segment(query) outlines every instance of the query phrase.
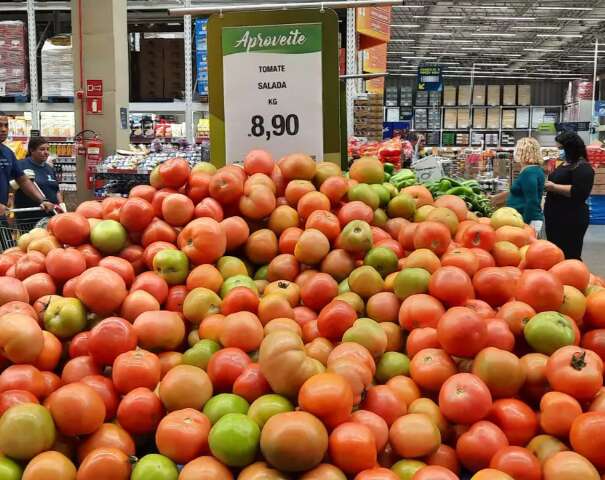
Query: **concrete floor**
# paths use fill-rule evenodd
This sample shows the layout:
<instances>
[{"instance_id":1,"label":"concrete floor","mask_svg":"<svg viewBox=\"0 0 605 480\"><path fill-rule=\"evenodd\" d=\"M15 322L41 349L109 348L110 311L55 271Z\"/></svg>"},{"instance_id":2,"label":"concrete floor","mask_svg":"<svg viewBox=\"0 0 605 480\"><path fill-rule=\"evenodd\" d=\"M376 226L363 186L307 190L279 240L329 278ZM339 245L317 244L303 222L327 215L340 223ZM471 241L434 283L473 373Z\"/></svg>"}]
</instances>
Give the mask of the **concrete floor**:
<instances>
[{"instance_id":1,"label":"concrete floor","mask_svg":"<svg viewBox=\"0 0 605 480\"><path fill-rule=\"evenodd\" d=\"M592 272L602 277L605 277L605 225L591 225L586 235L584 242L583 255L582 253L583 260L589 267Z\"/></svg>"}]
</instances>

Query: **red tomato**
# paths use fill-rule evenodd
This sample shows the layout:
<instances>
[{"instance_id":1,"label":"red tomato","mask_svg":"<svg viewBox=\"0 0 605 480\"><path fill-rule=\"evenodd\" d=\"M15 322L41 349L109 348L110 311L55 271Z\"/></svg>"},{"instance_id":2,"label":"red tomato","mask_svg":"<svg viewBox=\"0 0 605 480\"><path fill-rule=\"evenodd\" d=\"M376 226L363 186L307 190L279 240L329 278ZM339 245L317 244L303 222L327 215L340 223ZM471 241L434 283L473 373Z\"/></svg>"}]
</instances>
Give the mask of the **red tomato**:
<instances>
[{"instance_id":1,"label":"red tomato","mask_svg":"<svg viewBox=\"0 0 605 480\"><path fill-rule=\"evenodd\" d=\"M586 349L591 350L598 354L601 359L605 361L605 329L595 329L587 332L582 336L581 346Z\"/></svg>"},{"instance_id":2,"label":"red tomato","mask_svg":"<svg viewBox=\"0 0 605 480\"><path fill-rule=\"evenodd\" d=\"M142 232L152 221L155 215L154 209L151 203L146 199L138 197L132 197L125 202L120 211L119 221L128 231L135 232Z\"/></svg>"},{"instance_id":3,"label":"red tomato","mask_svg":"<svg viewBox=\"0 0 605 480\"><path fill-rule=\"evenodd\" d=\"M485 347L487 340L487 327L486 322L482 319L471 309L464 307L454 307L447 311L440 319L437 328L437 333L439 341L443 349L449 354L462 357L472 357Z\"/></svg>"},{"instance_id":4,"label":"red tomato","mask_svg":"<svg viewBox=\"0 0 605 480\"><path fill-rule=\"evenodd\" d=\"M70 358L74 358L80 356L85 356L89 354L88 349L88 341L90 333L89 331L85 331L79 333L74 336L69 344L69 348L68 353Z\"/></svg>"},{"instance_id":5,"label":"red tomato","mask_svg":"<svg viewBox=\"0 0 605 480\"><path fill-rule=\"evenodd\" d=\"M420 351L424 349L433 348L439 349L441 345L438 340L437 332L436 328L426 327L424 328L416 328L410 332L406 340L406 352L408 357L412 358Z\"/></svg>"},{"instance_id":6,"label":"red tomato","mask_svg":"<svg viewBox=\"0 0 605 480\"><path fill-rule=\"evenodd\" d=\"M207 416L200 412L190 408L180 410L168 413L159 423L155 436L155 440L159 452L179 464L185 464L200 456L208 450L208 437L211 427L211 423Z\"/></svg>"},{"instance_id":7,"label":"red tomato","mask_svg":"<svg viewBox=\"0 0 605 480\"><path fill-rule=\"evenodd\" d=\"M569 437L574 451L584 456L594 465L600 469L605 468L605 440L603 433L605 426L605 412L590 412L581 415L576 418L572 424Z\"/></svg>"},{"instance_id":8,"label":"red tomato","mask_svg":"<svg viewBox=\"0 0 605 480\"><path fill-rule=\"evenodd\" d=\"M488 388L484 382L474 375L466 373L459 373L446 380L441 388L439 395L439 407L445 417L453 422L461 424L472 424L481 420L487 416L492 406L492 398Z\"/></svg>"},{"instance_id":9,"label":"red tomato","mask_svg":"<svg viewBox=\"0 0 605 480\"><path fill-rule=\"evenodd\" d=\"M208 363L207 372L212 382L215 392L227 391L231 391L235 382L238 378L252 362L249 356L241 349L232 347L220 350L212 355Z\"/></svg>"},{"instance_id":10,"label":"red tomato","mask_svg":"<svg viewBox=\"0 0 605 480\"><path fill-rule=\"evenodd\" d=\"M61 375L62 381L66 384L77 382L86 376L91 375L98 375L102 374L101 368L95 363L90 355L76 357L68 361L63 368Z\"/></svg>"},{"instance_id":11,"label":"red tomato","mask_svg":"<svg viewBox=\"0 0 605 480\"><path fill-rule=\"evenodd\" d=\"M563 302L564 298L563 286L557 277L551 273L544 270L525 270L522 274L516 285L515 296L516 300L526 303L538 312L547 311L557 311Z\"/></svg>"},{"instance_id":12,"label":"red tomato","mask_svg":"<svg viewBox=\"0 0 605 480\"><path fill-rule=\"evenodd\" d=\"M528 449L514 446L509 446L501 449L493 456L489 466L494 469L501 471L508 474L516 480L542 480L542 468L540 462Z\"/></svg>"},{"instance_id":13,"label":"red tomato","mask_svg":"<svg viewBox=\"0 0 605 480\"><path fill-rule=\"evenodd\" d=\"M474 472L488 467L493 457L499 450L508 446L508 441L505 435L497 426L490 422L486 421L480 421L473 424L468 431L461 435L456 444L456 451L461 462L465 467Z\"/></svg>"},{"instance_id":14,"label":"red tomato","mask_svg":"<svg viewBox=\"0 0 605 480\"><path fill-rule=\"evenodd\" d=\"M514 283L510 281L508 274L502 268L494 267L481 269L473 278L473 284L477 297L487 302L493 307L501 306L512 298L514 294Z\"/></svg>"},{"instance_id":15,"label":"red tomato","mask_svg":"<svg viewBox=\"0 0 605 480\"><path fill-rule=\"evenodd\" d=\"M119 401L118 395L110 378L100 375L92 375L83 378L80 382L87 385L97 392L105 404L105 421L111 421L115 416Z\"/></svg>"},{"instance_id":16,"label":"red tomato","mask_svg":"<svg viewBox=\"0 0 605 480\"><path fill-rule=\"evenodd\" d=\"M603 362L597 354L589 350L585 350L575 346L567 346L559 349L552 354L548 361L546 369L546 375L549 383L554 390L566 393L579 400L590 400L598 393L603 385Z\"/></svg>"},{"instance_id":17,"label":"red tomato","mask_svg":"<svg viewBox=\"0 0 605 480\"><path fill-rule=\"evenodd\" d=\"M76 382L63 386L51 394L47 401L48 408L60 432L69 436L90 434L96 431L103 423L106 413L105 405L100 395L92 387L80 382Z\"/></svg>"},{"instance_id":18,"label":"red tomato","mask_svg":"<svg viewBox=\"0 0 605 480\"><path fill-rule=\"evenodd\" d=\"M159 165L158 171L161 182L165 187L179 188L186 183L190 173L190 168L187 160L179 157L175 157L167 160Z\"/></svg>"},{"instance_id":19,"label":"red tomato","mask_svg":"<svg viewBox=\"0 0 605 480\"><path fill-rule=\"evenodd\" d=\"M338 467L346 473L351 474L355 474L367 469L374 467L376 465L377 455L374 436L371 430L364 425L358 423L348 422L340 425L334 429L329 438L329 447L330 457L334 465Z\"/></svg>"},{"instance_id":20,"label":"red tomato","mask_svg":"<svg viewBox=\"0 0 605 480\"><path fill-rule=\"evenodd\" d=\"M161 366L159 358L154 354L145 350L140 349L123 353L117 356L113 364L112 373L112 379L117 391L123 394L125 394L139 387L154 389L160 380L161 372Z\"/></svg>"},{"instance_id":21,"label":"red tomato","mask_svg":"<svg viewBox=\"0 0 605 480\"><path fill-rule=\"evenodd\" d=\"M470 248L479 248L489 252L492 248L496 240L496 236L495 232L491 226L479 223L475 223L464 230L460 243L465 247Z\"/></svg>"},{"instance_id":22,"label":"red tomato","mask_svg":"<svg viewBox=\"0 0 605 480\"><path fill-rule=\"evenodd\" d=\"M330 339L340 339L346 330L352 326L357 319L357 313L351 305L343 301L336 300L331 302L322 309L317 320L317 327L321 336Z\"/></svg>"},{"instance_id":23,"label":"red tomato","mask_svg":"<svg viewBox=\"0 0 605 480\"><path fill-rule=\"evenodd\" d=\"M156 428L164 415L164 408L161 401L157 395L149 389L140 387L132 390L123 397L119 405L117 413L117 418L120 425L129 433L133 435L143 435L153 432Z\"/></svg>"},{"instance_id":24,"label":"red tomato","mask_svg":"<svg viewBox=\"0 0 605 480\"><path fill-rule=\"evenodd\" d=\"M450 266L440 268L432 275L429 284L429 293L433 296L449 306L455 306L464 305L467 300L474 298L474 291L471 279L463 270L457 267Z\"/></svg>"},{"instance_id":25,"label":"red tomato","mask_svg":"<svg viewBox=\"0 0 605 480\"><path fill-rule=\"evenodd\" d=\"M405 403L400 400L395 390L386 385L377 385L369 388L366 392L366 396L360 407L372 412L383 418L390 427L398 418L407 413L407 407Z\"/></svg>"},{"instance_id":26,"label":"red tomato","mask_svg":"<svg viewBox=\"0 0 605 480\"><path fill-rule=\"evenodd\" d=\"M412 480L459 480L459 477L447 468L437 465L431 465L421 468L412 478Z\"/></svg>"},{"instance_id":27,"label":"red tomato","mask_svg":"<svg viewBox=\"0 0 605 480\"><path fill-rule=\"evenodd\" d=\"M415 328L429 327L436 328L439 320L446 311L440 301L430 295L422 294L408 296L402 303L399 312L399 324L406 330L411 331Z\"/></svg>"},{"instance_id":28,"label":"red tomato","mask_svg":"<svg viewBox=\"0 0 605 480\"><path fill-rule=\"evenodd\" d=\"M39 403L38 400L34 394L26 390L11 389L13 390L6 390L0 393L0 416L7 410L11 407L17 405L25 403Z\"/></svg>"},{"instance_id":29,"label":"red tomato","mask_svg":"<svg viewBox=\"0 0 605 480\"><path fill-rule=\"evenodd\" d=\"M511 445L524 446L535 436L538 430L538 419L536 414L528 405L521 401L516 399L509 398L495 401L489 414L487 419L497 425L503 431Z\"/></svg>"},{"instance_id":30,"label":"red tomato","mask_svg":"<svg viewBox=\"0 0 605 480\"><path fill-rule=\"evenodd\" d=\"M233 385L233 393L241 396L251 403L259 397L263 395L271 393L271 387L260 370L260 367L258 363L250 363L236 379Z\"/></svg>"},{"instance_id":31,"label":"red tomato","mask_svg":"<svg viewBox=\"0 0 605 480\"><path fill-rule=\"evenodd\" d=\"M414 355L410 363L410 374L415 383L421 388L428 391L435 392L439 391L446 380L456 374L456 366L450 356L443 350L435 348L427 348L420 351Z\"/></svg>"},{"instance_id":32,"label":"red tomato","mask_svg":"<svg viewBox=\"0 0 605 480\"><path fill-rule=\"evenodd\" d=\"M515 344L515 338L508 325L504 320L493 318L487 320L487 338L486 347L495 347L502 350L513 351Z\"/></svg>"},{"instance_id":33,"label":"red tomato","mask_svg":"<svg viewBox=\"0 0 605 480\"><path fill-rule=\"evenodd\" d=\"M118 257L112 256L108 256L110 257L105 257L99 262L99 266L107 268L119 274L123 279L126 285L126 288L130 288L131 285L134 280L135 276L134 268L130 262L125 259Z\"/></svg>"},{"instance_id":34,"label":"red tomato","mask_svg":"<svg viewBox=\"0 0 605 480\"><path fill-rule=\"evenodd\" d=\"M432 221L425 221L417 225L415 232L413 242L415 250L426 248L432 250L436 255L440 256L445 253L451 241L451 232L444 224Z\"/></svg>"},{"instance_id":35,"label":"red tomato","mask_svg":"<svg viewBox=\"0 0 605 480\"><path fill-rule=\"evenodd\" d=\"M125 352L136 349L137 343L137 337L133 327L130 323L122 318L116 317L111 317L100 321L90 332L88 339L88 350L94 361L100 365L112 365L117 356Z\"/></svg>"}]
</instances>

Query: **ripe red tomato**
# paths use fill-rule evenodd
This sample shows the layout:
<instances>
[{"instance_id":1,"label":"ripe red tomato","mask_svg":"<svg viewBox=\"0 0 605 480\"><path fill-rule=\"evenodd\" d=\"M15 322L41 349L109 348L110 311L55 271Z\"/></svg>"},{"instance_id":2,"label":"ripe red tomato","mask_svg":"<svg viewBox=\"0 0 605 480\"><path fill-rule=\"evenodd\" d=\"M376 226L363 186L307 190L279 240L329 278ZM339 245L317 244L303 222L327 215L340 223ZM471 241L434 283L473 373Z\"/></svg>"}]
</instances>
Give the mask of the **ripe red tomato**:
<instances>
[{"instance_id":1,"label":"ripe red tomato","mask_svg":"<svg viewBox=\"0 0 605 480\"><path fill-rule=\"evenodd\" d=\"M456 451L461 462L465 467L474 472L488 467L493 457L499 450L508 446L508 441L502 430L492 423L487 421L479 421L471 426L469 430L460 436L456 444Z\"/></svg>"},{"instance_id":2,"label":"ripe red tomato","mask_svg":"<svg viewBox=\"0 0 605 480\"><path fill-rule=\"evenodd\" d=\"M426 327L424 328L416 328L410 332L406 340L406 352L409 358L412 358L421 350L429 348L434 348L438 349L441 346L438 340L437 332L436 328Z\"/></svg>"},{"instance_id":3,"label":"ripe red tomato","mask_svg":"<svg viewBox=\"0 0 605 480\"><path fill-rule=\"evenodd\" d=\"M439 341L443 349L451 355L463 357L472 357L485 347L487 340L487 327L486 322L482 319L471 309L464 307L453 307L444 314L439 321L437 328L437 333Z\"/></svg>"},{"instance_id":4,"label":"ripe red tomato","mask_svg":"<svg viewBox=\"0 0 605 480\"><path fill-rule=\"evenodd\" d=\"M440 256L445 253L451 242L451 232L444 224L433 221L425 221L417 225L414 235L413 240L414 249L426 248L432 250L436 255Z\"/></svg>"},{"instance_id":5,"label":"ripe red tomato","mask_svg":"<svg viewBox=\"0 0 605 480\"><path fill-rule=\"evenodd\" d=\"M353 392L347 380L341 376L333 373L322 373L311 377L301 387L298 394L298 403L301 409L314 415L324 422L328 427L332 428L344 422L350 417L353 405Z\"/></svg>"},{"instance_id":6,"label":"ripe red tomato","mask_svg":"<svg viewBox=\"0 0 605 480\"><path fill-rule=\"evenodd\" d=\"M179 464L185 464L193 460L203 454L208 450L208 437L211 427L211 423L207 416L200 412L191 408L188 408L168 413L159 423L155 435L156 444L159 452Z\"/></svg>"},{"instance_id":7,"label":"ripe red tomato","mask_svg":"<svg viewBox=\"0 0 605 480\"><path fill-rule=\"evenodd\" d=\"M179 188L186 183L190 173L190 168L187 160L179 157L175 157L167 160L160 164L158 171L161 182L163 186L175 188Z\"/></svg>"},{"instance_id":8,"label":"ripe red tomato","mask_svg":"<svg viewBox=\"0 0 605 480\"><path fill-rule=\"evenodd\" d=\"M490 267L480 270L473 278L473 284L477 297L485 301L493 307L501 306L512 298L514 294L514 283L510 281L508 274L502 268L496 267Z\"/></svg>"},{"instance_id":9,"label":"ripe red tomato","mask_svg":"<svg viewBox=\"0 0 605 480\"><path fill-rule=\"evenodd\" d=\"M0 416L7 410L13 406L25 403L39 403L37 397L32 393L26 390L12 389L10 390L6 390L0 393Z\"/></svg>"},{"instance_id":10,"label":"ripe red tomato","mask_svg":"<svg viewBox=\"0 0 605 480\"><path fill-rule=\"evenodd\" d=\"M252 362L249 356L242 350L238 348L231 347L222 349L213 354L208 363L207 372L213 386L215 392L220 392L231 391L236 380Z\"/></svg>"},{"instance_id":11,"label":"ripe red tomato","mask_svg":"<svg viewBox=\"0 0 605 480\"><path fill-rule=\"evenodd\" d=\"M564 298L563 286L557 277L553 274L544 270L525 270L522 274L517 283L515 293L516 300L526 303L538 312L547 311L557 311L563 302Z\"/></svg>"},{"instance_id":12,"label":"ripe red tomato","mask_svg":"<svg viewBox=\"0 0 605 480\"><path fill-rule=\"evenodd\" d=\"M542 470L540 462L528 449L515 446L509 446L501 449L493 456L489 467L506 473L516 480L542 480Z\"/></svg>"},{"instance_id":13,"label":"ripe red tomato","mask_svg":"<svg viewBox=\"0 0 605 480\"><path fill-rule=\"evenodd\" d=\"M347 422L336 427L329 437L329 447L330 457L335 465L348 474L355 474L367 469L374 467L376 465L377 455L374 436L371 430L367 426L357 423L351 422Z\"/></svg>"},{"instance_id":14,"label":"ripe red tomato","mask_svg":"<svg viewBox=\"0 0 605 480\"><path fill-rule=\"evenodd\" d=\"M441 411L446 418L453 422L461 424L472 424L481 420L487 416L492 406L492 398L488 388L483 381L476 376L468 373L459 373L446 380L441 388L439 395L439 406Z\"/></svg>"},{"instance_id":15,"label":"ripe red tomato","mask_svg":"<svg viewBox=\"0 0 605 480\"><path fill-rule=\"evenodd\" d=\"M489 252L495 243L496 239L496 235L494 230L491 226L479 223L475 223L464 230L461 241L461 243L464 247L471 248L478 248Z\"/></svg>"},{"instance_id":16,"label":"ripe red tomato","mask_svg":"<svg viewBox=\"0 0 605 480\"><path fill-rule=\"evenodd\" d=\"M136 349L137 343L137 337L133 327L129 322L119 317L110 317L99 322L90 332L88 339L88 350L94 361L100 365L112 365L117 356L125 352Z\"/></svg>"},{"instance_id":17,"label":"ripe red tomato","mask_svg":"<svg viewBox=\"0 0 605 480\"><path fill-rule=\"evenodd\" d=\"M605 361L605 329L596 329L586 332L582 337L581 346L586 349L593 351L598 354L601 359Z\"/></svg>"},{"instance_id":18,"label":"ripe red tomato","mask_svg":"<svg viewBox=\"0 0 605 480\"><path fill-rule=\"evenodd\" d=\"M497 425L503 431L511 445L524 446L535 436L538 430L538 419L536 413L525 403L519 400L511 398L495 400L487 419Z\"/></svg>"},{"instance_id":19,"label":"ripe red tomato","mask_svg":"<svg viewBox=\"0 0 605 480\"><path fill-rule=\"evenodd\" d=\"M603 362L597 354L591 351L574 346L567 346L559 349L551 355L548 361L546 369L546 374L548 381L553 389L570 395L578 400L590 400L599 392L603 385Z\"/></svg>"},{"instance_id":20,"label":"ripe red tomato","mask_svg":"<svg viewBox=\"0 0 605 480\"><path fill-rule=\"evenodd\" d=\"M88 355L88 340L90 332L89 331L85 331L79 333L74 336L69 344L68 354L70 358L74 358L80 356L84 356Z\"/></svg>"},{"instance_id":21,"label":"ripe red tomato","mask_svg":"<svg viewBox=\"0 0 605 480\"><path fill-rule=\"evenodd\" d=\"M101 368L94 361L91 356L87 355L76 357L68 361L63 368L61 375L62 381L66 384L77 382L86 376L91 375L98 375L102 374Z\"/></svg>"},{"instance_id":22,"label":"ripe red tomato","mask_svg":"<svg viewBox=\"0 0 605 480\"><path fill-rule=\"evenodd\" d=\"M429 294L450 306L457 306L464 305L470 299L475 297L473 286L470 278L461 268L450 266L446 266L438 269L431 277L429 284Z\"/></svg>"},{"instance_id":23,"label":"ripe red tomato","mask_svg":"<svg viewBox=\"0 0 605 480\"><path fill-rule=\"evenodd\" d=\"M396 419L407 413L407 407L405 403L401 401L395 390L386 385L377 385L371 387L367 390L365 400L361 403L361 408L372 412L383 418L390 427Z\"/></svg>"},{"instance_id":24,"label":"ripe red tomato","mask_svg":"<svg viewBox=\"0 0 605 480\"><path fill-rule=\"evenodd\" d=\"M119 402L119 398L111 379L101 375L93 375L82 378L81 382L87 385L97 392L105 404L105 421L111 421L115 416Z\"/></svg>"},{"instance_id":25,"label":"ripe red tomato","mask_svg":"<svg viewBox=\"0 0 605 480\"><path fill-rule=\"evenodd\" d=\"M164 408L160 399L154 392L146 388L139 387L132 390L123 397L119 405L117 413L117 418L120 426L133 435L143 435L153 432L157 427L160 421L164 416Z\"/></svg>"},{"instance_id":26,"label":"ripe red tomato","mask_svg":"<svg viewBox=\"0 0 605 480\"><path fill-rule=\"evenodd\" d=\"M408 297L402 302L399 312L399 324L406 330L411 331L416 328L420 328L427 327L436 328L439 320L446 311L440 301L430 295L424 294L416 294Z\"/></svg>"},{"instance_id":27,"label":"ripe red tomato","mask_svg":"<svg viewBox=\"0 0 605 480\"><path fill-rule=\"evenodd\" d=\"M112 373L112 379L117 391L123 394L125 394L139 387L154 389L160 380L161 372L161 366L159 358L154 354L145 350L140 349L123 353L117 356L113 364Z\"/></svg>"},{"instance_id":28,"label":"ripe red tomato","mask_svg":"<svg viewBox=\"0 0 605 480\"><path fill-rule=\"evenodd\" d=\"M584 456L594 465L600 469L605 468L605 440L603 433L605 426L605 412L588 412L577 417L572 424L569 437L574 451Z\"/></svg>"},{"instance_id":29,"label":"ripe red tomato","mask_svg":"<svg viewBox=\"0 0 605 480\"><path fill-rule=\"evenodd\" d=\"M70 436L91 434L97 430L103 423L106 413L105 405L102 398L92 387L80 382L75 382L61 387L50 395L47 401L48 408L60 432L66 435Z\"/></svg>"},{"instance_id":30,"label":"ripe red tomato","mask_svg":"<svg viewBox=\"0 0 605 480\"><path fill-rule=\"evenodd\" d=\"M352 326L357 319L357 313L351 305L343 301L336 300L331 302L322 309L317 320L317 327L320 335L326 338L335 340L340 339L346 330Z\"/></svg>"},{"instance_id":31,"label":"ripe red tomato","mask_svg":"<svg viewBox=\"0 0 605 480\"><path fill-rule=\"evenodd\" d=\"M259 397L263 395L271 393L271 388L268 382L260 370L260 367L258 363L250 363L236 379L233 385L233 393L241 396L251 403Z\"/></svg>"},{"instance_id":32,"label":"ripe red tomato","mask_svg":"<svg viewBox=\"0 0 605 480\"><path fill-rule=\"evenodd\" d=\"M457 370L455 364L449 355L443 350L435 348L427 348L420 351L414 355L410 363L410 374L415 383L423 389L433 392L439 391L446 380L456 374Z\"/></svg>"}]
</instances>

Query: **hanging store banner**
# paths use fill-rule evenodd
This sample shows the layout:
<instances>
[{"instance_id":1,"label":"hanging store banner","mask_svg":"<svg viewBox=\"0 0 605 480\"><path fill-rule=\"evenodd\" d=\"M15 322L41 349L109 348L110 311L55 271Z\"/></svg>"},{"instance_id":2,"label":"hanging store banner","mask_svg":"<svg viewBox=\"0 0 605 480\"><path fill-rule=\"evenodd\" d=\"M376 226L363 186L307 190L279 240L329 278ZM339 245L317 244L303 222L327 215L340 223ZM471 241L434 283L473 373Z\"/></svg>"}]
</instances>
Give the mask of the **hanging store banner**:
<instances>
[{"instance_id":1,"label":"hanging store banner","mask_svg":"<svg viewBox=\"0 0 605 480\"><path fill-rule=\"evenodd\" d=\"M338 27L336 13L323 11L299 11L225 14L211 17L208 26L211 159L216 165L241 164L248 151L261 148L269 151L276 160L289 153L304 152L319 161L340 162L339 100L337 31Z\"/></svg>"},{"instance_id":2,"label":"hanging store banner","mask_svg":"<svg viewBox=\"0 0 605 480\"><path fill-rule=\"evenodd\" d=\"M358 8L356 11L356 27L357 31L360 35L359 42L359 49L363 50L380 44L387 43L390 39L391 11L391 6L387 7L370 7Z\"/></svg>"},{"instance_id":3,"label":"hanging store banner","mask_svg":"<svg viewBox=\"0 0 605 480\"><path fill-rule=\"evenodd\" d=\"M441 91L443 87L443 78L441 66L435 65L420 65L418 69L417 90L422 91Z\"/></svg>"}]
</instances>

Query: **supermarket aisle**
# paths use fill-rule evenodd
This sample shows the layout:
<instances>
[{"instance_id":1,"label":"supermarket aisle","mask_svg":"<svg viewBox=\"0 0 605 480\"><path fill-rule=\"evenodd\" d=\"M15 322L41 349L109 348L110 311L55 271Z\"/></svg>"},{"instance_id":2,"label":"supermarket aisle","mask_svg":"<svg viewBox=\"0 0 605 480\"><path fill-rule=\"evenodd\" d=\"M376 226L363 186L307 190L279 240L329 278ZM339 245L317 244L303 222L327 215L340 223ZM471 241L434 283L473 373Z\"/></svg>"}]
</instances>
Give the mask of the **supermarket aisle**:
<instances>
[{"instance_id":1,"label":"supermarket aisle","mask_svg":"<svg viewBox=\"0 0 605 480\"><path fill-rule=\"evenodd\" d=\"M605 225L591 225L585 238L583 253L583 261L587 263L591 270L596 274L605 277Z\"/></svg>"}]
</instances>

